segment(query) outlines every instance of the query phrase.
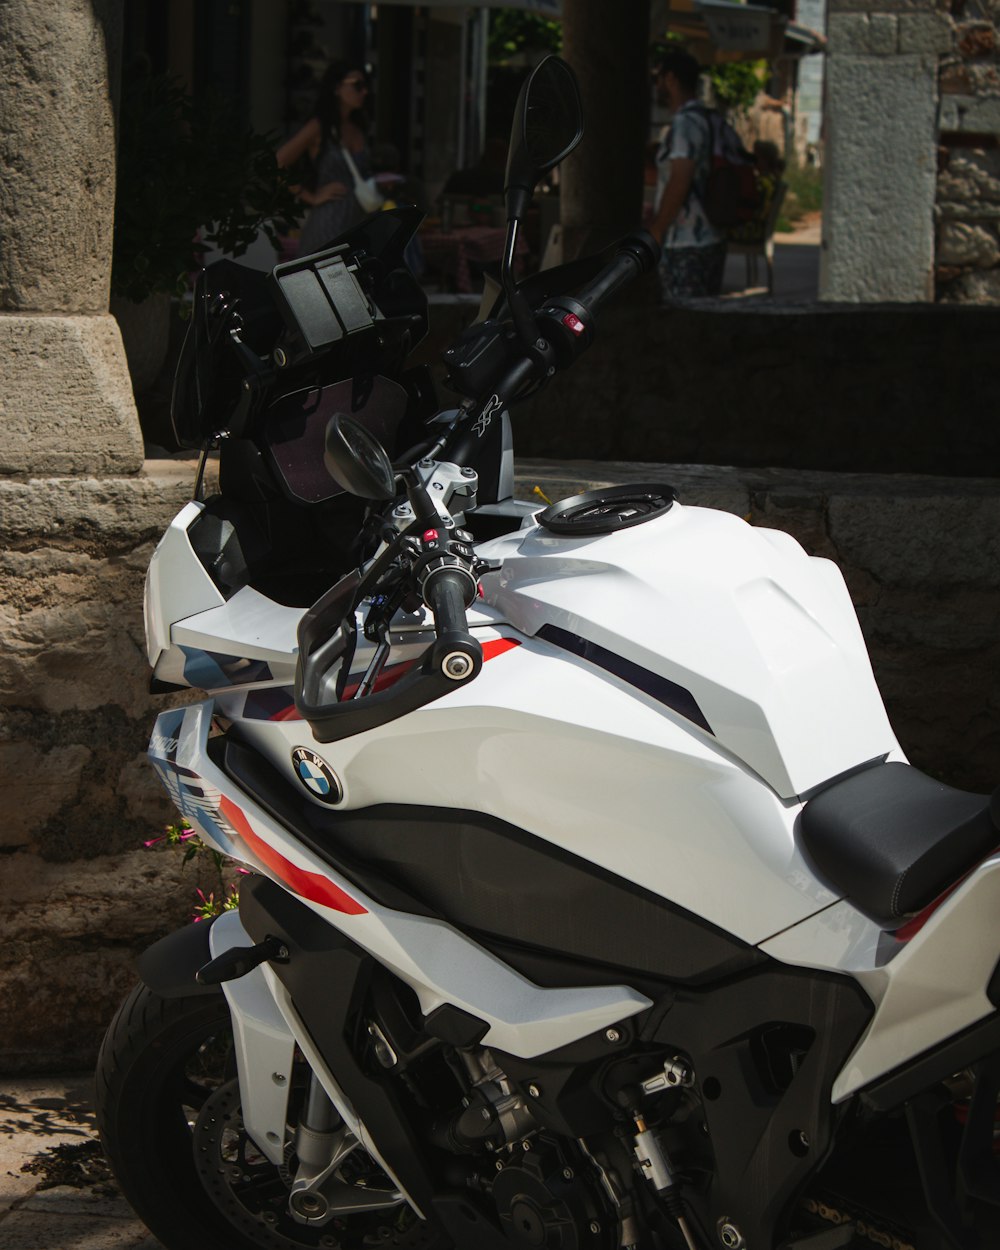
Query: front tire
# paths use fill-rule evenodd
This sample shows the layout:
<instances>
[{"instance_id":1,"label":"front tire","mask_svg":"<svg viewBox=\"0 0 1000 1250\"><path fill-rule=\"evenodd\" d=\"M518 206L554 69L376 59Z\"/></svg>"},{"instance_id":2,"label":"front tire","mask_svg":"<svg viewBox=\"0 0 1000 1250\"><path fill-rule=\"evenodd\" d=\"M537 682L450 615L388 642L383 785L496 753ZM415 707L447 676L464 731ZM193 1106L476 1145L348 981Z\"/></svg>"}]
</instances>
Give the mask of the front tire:
<instances>
[{"instance_id":1,"label":"front tire","mask_svg":"<svg viewBox=\"0 0 1000 1250\"><path fill-rule=\"evenodd\" d=\"M96 1076L98 1127L103 1145L125 1198L152 1232L171 1250L206 1242L225 1250L249 1250L249 1244L226 1226L198 1180L191 1152L189 1117L224 1074L231 1037L228 1009L223 995L162 999L140 983L120 1007L101 1046ZM194 1070L203 1064L202 1082Z\"/></svg>"},{"instance_id":2,"label":"front tire","mask_svg":"<svg viewBox=\"0 0 1000 1250\"><path fill-rule=\"evenodd\" d=\"M125 1198L167 1250L186 1250L205 1244L216 1250L318 1250L324 1246L358 1250L375 1243L415 1250L436 1241L433 1232L405 1205L393 1210L344 1217L317 1227L297 1223L288 1212L289 1172L266 1161L241 1128L230 1015L223 994L164 999L140 984L122 1004L102 1044L96 1077L98 1125L102 1142ZM228 1106L226 1135L231 1142L231 1166L207 1169L195 1163L196 1150L204 1151L204 1129L198 1130L199 1115L208 1103L203 1124L217 1106Z\"/></svg>"}]
</instances>

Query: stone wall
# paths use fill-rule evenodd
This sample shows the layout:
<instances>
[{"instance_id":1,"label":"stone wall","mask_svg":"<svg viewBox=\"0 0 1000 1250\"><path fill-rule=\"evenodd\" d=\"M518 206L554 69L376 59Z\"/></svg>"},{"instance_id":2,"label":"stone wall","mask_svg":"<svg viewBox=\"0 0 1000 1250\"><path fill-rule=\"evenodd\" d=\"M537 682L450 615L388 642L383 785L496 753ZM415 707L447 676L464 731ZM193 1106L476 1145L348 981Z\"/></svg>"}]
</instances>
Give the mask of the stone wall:
<instances>
[{"instance_id":1,"label":"stone wall","mask_svg":"<svg viewBox=\"0 0 1000 1250\"><path fill-rule=\"evenodd\" d=\"M995 0L831 0L828 33L826 181L821 292L824 299L864 302L938 300L967 303L1000 303L1000 7Z\"/></svg>"},{"instance_id":2,"label":"stone wall","mask_svg":"<svg viewBox=\"0 0 1000 1250\"><path fill-rule=\"evenodd\" d=\"M190 918L199 879L192 868L182 872L180 855L144 850L142 843L159 833L173 812L144 754L152 722L165 700L149 697L142 617L142 580L154 543L189 495L194 466L167 464L135 477L0 477L0 779L2 894L0 908L0 1070L37 1070L89 1064L117 1001L134 981L134 955L150 941Z\"/></svg>"},{"instance_id":3,"label":"stone wall","mask_svg":"<svg viewBox=\"0 0 1000 1250\"><path fill-rule=\"evenodd\" d=\"M685 308L642 307L637 297L602 312L595 344L586 355L534 399L514 409L515 446L519 455L782 467L852 472L975 475L1000 473L1000 378L995 363L1000 340L1000 309L931 305L900 307L785 306L765 298L752 305L708 300ZM421 348L422 358L432 363L473 313L458 302L433 306L432 335Z\"/></svg>"},{"instance_id":4,"label":"stone wall","mask_svg":"<svg viewBox=\"0 0 1000 1250\"><path fill-rule=\"evenodd\" d=\"M971 303L1000 303L1000 5L993 0L950 0L950 46L941 59L940 143L936 201L937 232L936 277L938 299Z\"/></svg>"},{"instance_id":5,"label":"stone wall","mask_svg":"<svg viewBox=\"0 0 1000 1250\"><path fill-rule=\"evenodd\" d=\"M831 0L829 9L824 204L824 244L820 282L821 298L847 302L919 302L931 299L934 250L932 205L934 197L938 59L948 42L947 21L937 10L936 0Z\"/></svg>"},{"instance_id":6,"label":"stone wall","mask_svg":"<svg viewBox=\"0 0 1000 1250\"><path fill-rule=\"evenodd\" d=\"M155 539L190 492L191 468L143 475L143 445L117 324L108 312L115 174L115 84L122 25L122 0L6 0L0 7L0 150L4 171L0 189L0 814L0 1070L36 1070L89 1063L117 1002L132 980L135 950L190 915L195 881L180 871L180 858L141 850L170 814L143 754L156 704L148 696L141 613L143 573Z\"/></svg>"}]
</instances>

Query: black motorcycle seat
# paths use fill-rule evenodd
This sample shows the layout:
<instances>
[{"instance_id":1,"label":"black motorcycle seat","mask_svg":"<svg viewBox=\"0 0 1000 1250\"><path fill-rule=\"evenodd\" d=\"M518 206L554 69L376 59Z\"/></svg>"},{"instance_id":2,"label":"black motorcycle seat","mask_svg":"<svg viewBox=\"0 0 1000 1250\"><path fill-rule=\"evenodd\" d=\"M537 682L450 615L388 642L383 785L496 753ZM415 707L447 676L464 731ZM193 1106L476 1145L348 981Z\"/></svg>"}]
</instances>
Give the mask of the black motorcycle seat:
<instances>
[{"instance_id":1,"label":"black motorcycle seat","mask_svg":"<svg viewBox=\"0 0 1000 1250\"><path fill-rule=\"evenodd\" d=\"M997 822L1000 806L987 797L951 788L902 762L878 764L837 782L810 798L802 812L800 826L801 842L823 879L863 912L882 923L892 923L922 909L1000 844Z\"/></svg>"}]
</instances>

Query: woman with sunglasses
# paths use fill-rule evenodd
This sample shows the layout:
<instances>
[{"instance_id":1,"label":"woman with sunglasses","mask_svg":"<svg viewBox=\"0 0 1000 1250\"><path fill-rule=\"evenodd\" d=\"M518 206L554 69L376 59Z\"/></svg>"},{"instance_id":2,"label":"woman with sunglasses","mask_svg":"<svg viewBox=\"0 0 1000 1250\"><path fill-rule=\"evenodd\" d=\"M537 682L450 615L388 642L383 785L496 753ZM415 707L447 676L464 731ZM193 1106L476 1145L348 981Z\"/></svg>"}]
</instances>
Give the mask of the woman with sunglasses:
<instances>
[{"instance_id":1,"label":"woman with sunglasses","mask_svg":"<svg viewBox=\"0 0 1000 1250\"><path fill-rule=\"evenodd\" d=\"M348 150L362 178L371 176L371 161L367 143L364 107L369 90L364 72L348 62L334 62L329 65L322 78L312 115L302 128L277 151L277 163L282 168L292 167L304 159L309 172L297 190L300 199L310 210L301 233L298 253L304 256L324 248L364 215L354 195L354 181L343 150Z\"/></svg>"}]
</instances>

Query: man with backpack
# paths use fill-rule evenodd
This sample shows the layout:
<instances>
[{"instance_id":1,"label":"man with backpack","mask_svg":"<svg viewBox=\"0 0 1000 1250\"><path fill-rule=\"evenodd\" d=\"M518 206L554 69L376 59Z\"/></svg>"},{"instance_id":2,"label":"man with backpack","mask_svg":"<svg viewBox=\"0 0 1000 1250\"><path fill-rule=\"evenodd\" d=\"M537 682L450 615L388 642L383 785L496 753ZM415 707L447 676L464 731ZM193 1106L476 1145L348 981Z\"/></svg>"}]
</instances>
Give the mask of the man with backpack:
<instances>
[{"instance_id":1,"label":"man with backpack","mask_svg":"<svg viewBox=\"0 0 1000 1250\"><path fill-rule=\"evenodd\" d=\"M657 152L658 196L651 231L663 245L660 273L663 296L670 299L720 294L726 254L725 225L712 217L728 215L726 209L714 214L708 210L713 189L719 199L718 184L711 186L718 135L712 114L698 102L696 97L700 68L694 57L680 50L668 50L658 62L657 88L673 113L672 123Z\"/></svg>"}]
</instances>

